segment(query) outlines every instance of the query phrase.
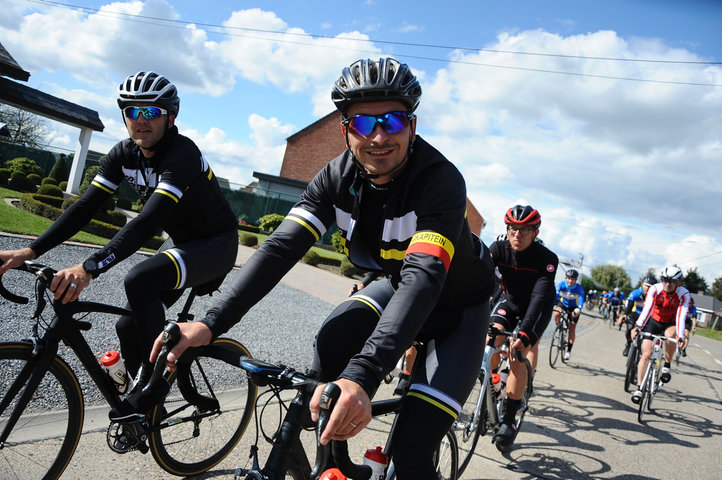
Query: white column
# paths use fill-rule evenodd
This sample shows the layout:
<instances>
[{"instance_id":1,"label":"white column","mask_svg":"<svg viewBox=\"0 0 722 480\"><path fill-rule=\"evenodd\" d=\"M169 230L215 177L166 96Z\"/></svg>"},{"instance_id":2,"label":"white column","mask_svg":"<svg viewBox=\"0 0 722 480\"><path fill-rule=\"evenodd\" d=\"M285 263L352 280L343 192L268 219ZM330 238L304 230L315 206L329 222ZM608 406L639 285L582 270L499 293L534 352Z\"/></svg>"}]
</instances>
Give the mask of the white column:
<instances>
[{"instance_id":1,"label":"white column","mask_svg":"<svg viewBox=\"0 0 722 480\"><path fill-rule=\"evenodd\" d=\"M90 140L92 135L92 129L85 127L80 129L81 130L69 176L68 184L66 189L66 193L78 194L79 188L81 184L84 167L89 147Z\"/></svg>"}]
</instances>

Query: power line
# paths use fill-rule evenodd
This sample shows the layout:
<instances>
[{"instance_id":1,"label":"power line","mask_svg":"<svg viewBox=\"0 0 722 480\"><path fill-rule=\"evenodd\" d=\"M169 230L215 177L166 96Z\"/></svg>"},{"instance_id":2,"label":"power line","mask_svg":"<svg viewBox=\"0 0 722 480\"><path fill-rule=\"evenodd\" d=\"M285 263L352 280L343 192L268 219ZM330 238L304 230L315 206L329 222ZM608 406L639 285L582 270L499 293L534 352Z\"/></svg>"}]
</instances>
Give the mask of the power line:
<instances>
[{"instance_id":1,"label":"power line","mask_svg":"<svg viewBox=\"0 0 722 480\"><path fill-rule=\"evenodd\" d=\"M28 0L26 1L97 14L101 16L113 16L136 22L153 24L174 28L178 25L188 26L193 25L205 27L213 30L217 34L270 41L281 43L311 46L312 44L276 38L272 39L255 36L229 33L228 30L277 35L314 39L329 39L387 45L475 52L501 53L515 55L625 62L700 65L722 65L722 62L689 61L677 60L602 57L536 52L530 52L477 48L430 44L369 39L365 40L325 35L260 29L247 27L227 26L209 23L188 21L110 11L49 0ZM722 85L713 83L673 81L562 71L556 70L466 61L415 55L399 54L400 57L438 62L552 74L636 82L693 86L720 87ZM317 48L335 49L340 48L326 45L313 45Z\"/></svg>"}]
</instances>

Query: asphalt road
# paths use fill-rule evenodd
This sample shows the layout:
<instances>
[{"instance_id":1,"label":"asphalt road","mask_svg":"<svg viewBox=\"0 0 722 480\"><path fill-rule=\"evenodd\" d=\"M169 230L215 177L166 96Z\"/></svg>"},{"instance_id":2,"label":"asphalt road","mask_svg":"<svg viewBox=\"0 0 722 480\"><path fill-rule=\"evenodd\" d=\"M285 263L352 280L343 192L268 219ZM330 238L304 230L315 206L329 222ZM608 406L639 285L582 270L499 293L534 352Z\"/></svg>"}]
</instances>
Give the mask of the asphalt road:
<instances>
[{"instance_id":1,"label":"asphalt road","mask_svg":"<svg viewBox=\"0 0 722 480\"><path fill-rule=\"evenodd\" d=\"M621 356L624 334L605 325L598 317L585 313L580 321L578 338L570 363L549 368L547 342L543 341L529 412L513 449L506 455L501 455L486 437L481 439L464 479L659 479L720 478L722 444L722 343L697 336L692 337L687 356L673 371L672 379L655 397L654 412L646 415L644 425L638 424L636 407L622 387L626 359ZM114 454L106 445L107 410L100 408L95 416L88 412L84 434L72 461L62 478L69 479L105 478L150 479L174 478L163 472L154 462L151 456L136 452L124 455ZM297 270L296 288L315 298L343 297L351 281L305 265ZM252 424L236 450L213 470L196 478L232 478L236 466L246 466L250 442L255 434ZM371 424L359 438L351 441L351 451L360 454L367 448L383 443L389 419L382 419ZM271 292L261 315L270 317L289 310L287 289ZM273 327L262 334L266 341L289 342L296 339ZM253 342L243 332L237 337L251 346ZM297 328L286 319L286 333ZM378 395L390 394L390 387L384 387ZM293 271L286 280L288 285L295 281ZM255 356L264 356L267 352L253 352ZM296 341L308 343L308 338L302 337Z\"/></svg>"}]
</instances>

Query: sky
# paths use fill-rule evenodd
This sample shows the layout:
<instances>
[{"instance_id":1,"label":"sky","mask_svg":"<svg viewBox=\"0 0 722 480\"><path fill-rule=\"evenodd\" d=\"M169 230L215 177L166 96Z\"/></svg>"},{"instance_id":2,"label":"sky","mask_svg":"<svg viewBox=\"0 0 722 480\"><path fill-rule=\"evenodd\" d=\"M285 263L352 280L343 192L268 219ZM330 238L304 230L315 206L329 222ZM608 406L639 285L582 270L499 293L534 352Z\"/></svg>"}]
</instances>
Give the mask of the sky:
<instances>
[{"instance_id":1,"label":"sky","mask_svg":"<svg viewBox=\"0 0 722 480\"><path fill-rule=\"evenodd\" d=\"M0 41L30 76L27 85L98 111L106 130L93 134L90 149L104 152L127 135L115 99L117 85L128 75L144 69L162 73L177 85L181 99L178 129L197 143L218 175L243 186L254 181L253 171L276 175L280 172L286 138L334 110L329 91L343 68L358 59L391 56L409 64L423 86L417 132L453 162L465 177L468 196L487 222L481 236L488 245L504 230L503 213L514 204L531 204L542 213L540 238L562 259L582 262L585 275L596 265L622 265L634 283L650 269L676 263L684 272L695 267L709 285L722 275L722 33L722 1L717 0L457 1L448 4L423 0L336 2L311 0L223 1L168 1L4 0L0 16ZM79 130L51 121L52 147L75 150Z\"/></svg>"}]
</instances>

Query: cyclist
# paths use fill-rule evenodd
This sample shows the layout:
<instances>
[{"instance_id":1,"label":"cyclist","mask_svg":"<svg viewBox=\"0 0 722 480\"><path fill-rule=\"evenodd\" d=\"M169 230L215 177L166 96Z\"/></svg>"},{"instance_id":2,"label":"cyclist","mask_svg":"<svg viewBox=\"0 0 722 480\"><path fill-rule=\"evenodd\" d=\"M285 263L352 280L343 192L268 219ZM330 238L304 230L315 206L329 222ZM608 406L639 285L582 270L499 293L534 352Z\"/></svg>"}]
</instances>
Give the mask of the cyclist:
<instances>
[{"instance_id":1,"label":"cyclist","mask_svg":"<svg viewBox=\"0 0 722 480\"><path fill-rule=\"evenodd\" d=\"M690 294L688 290L681 286L682 272L677 266L667 266L661 272L661 282L650 287L645 298L644 308L638 318L632 334L633 339L640 330L654 334L670 337L676 335L678 345L682 348L686 347L687 340L685 336L685 322L689 306ZM638 386L641 385L653 348L653 342L649 339L643 339L638 371ZM660 380L665 383L669 382L671 378L671 360L674 354L675 344L668 341L665 345L665 362L662 369ZM639 403L643 392L638 388L632 395L633 403Z\"/></svg>"},{"instance_id":2,"label":"cyclist","mask_svg":"<svg viewBox=\"0 0 722 480\"><path fill-rule=\"evenodd\" d=\"M134 315L118 319L116 329L128 372L132 377L142 369L138 384L142 386L152 371L148 360L153 342L165 325L165 309L180 297L184 288L204 283L226 274L234 265L238 243L235 217L223 195L208 163L192 140L179 134L175 124L180 103L176 87L164 76L148 71L130 75L118 86L117 99L129 136L111 149L85 193L57 219L49 229L23 249L0 252L0 257L5 263L0 269L0 273L42 255L81 230L115 191L125 178L140 195L145 208L103 247L93 253L83 263L60 270L50 285L56 299L66 303L76 300L91 281L138 250L162 227L170 237L159 252L131 268L124 281L128 304ZM158 382L156 390L142 396L138 387L126 398L122 410L110 413L116 417L147 410L168 393L168 383Z\"/></svg>"},{"instance_id":3,"label":"cyclist","mask_svg":"<svg viewBox=\"0 0 722 480\"><path fill-rule=\"evenodd\" d=\"M608 295L608 305L610 305L610 315L612 315L612 318L616 320L616 315L618 315L620 309L625 299L624 293L620 291L620 287L615 287Z\"/></svg>"},{"instance_id":4,"label":"cyclist","mask_svg":"<svg viewBox=\"0 0 722 480\"><path fill-rule=\"evenodd\" d=\"M550 321L555 295L554 278L558 265L558 257L537 239L541 220L539 212L531 206L515 205L506 212L504 220L507 227L507 235L492 243L489 247L501 285L501 292L492 310L491 323L499 329L513 330L519 325L519 334L511 349L521 351L524 356L528 355L533 372L536 367L539 339ZM504 407L502 425L492 440L503 449L509 448L515 440L516 434L515 418L528 380L526 368L522 362L512 361L507 384L507 397ZM498 356L492 360L492 369L499 365ZM498 338L499 346L504 338Z\"/></svg>"},{"instance_id":5,"label":"cyclist","mask_svg":"<svg viewBox=\"0 0 722 480\"><path fill-rule=\"evenodd\" d=\"M631 332L637 320L643 309L645 297L650 286L658 283L657 279L651 275L647 275L642 281L641 287L631 291L626 301L626 309L624 314L620 316L619 322L621 323L626 321L627 327L625 334L626 344L623 350L623 356L627 356L629 351L632 339Z\"/></svg>"},{"instance_id":6,"label":"cyclist","mask_svg":"<svg viewBox=\"0 0 722 480\"><path fill-rule=\"evenodd\" d=\"M696 333L697 325L697 309L694 300L690 294L690 304L686 320L685 332L685 336L688 340L690 337L690 333ZM687 357L687 344L681 351L683 357Z\"/></svg>"},{"instance_id":7,"label":"cyclist","mask_svg":"<svg viewBox=\"0 0 722 480\"><path fill-rule=\"evenodd\" d=\"M453 164L417 134L415 112L422 89L408 66L389 57L376 60L360 59L344 69L332 90L332 98L342 117L342 129L348 149L320 170L282 223L235 276L231 287L200 322L180 325L183 337L167 358L171 369L178 353L189 346L206 344L238 322L244 313L272 289L335 220L351 261L365 271L381 271L388 277L372 283L337 307L323 323L316 338L313 366L325 380L339 384L342 392L320 442L345 440L359 433L371 421L370 402L382 380L416 339L426 344L427 360L419 363L421 370L407 396L392 440L395 466L400 478L435 479L433 455L478 377L489 316L489 299L493 291L493 268L485 246L471 233L466 217L466 190L463 178ZM320 388L311 401L311 417L317 418ZM157 339L154 353L162 343Z\"/></svg>"},{"instance_id":8,"label":"cyclist","mask_svg":"<svg viewBox=\"0 0 722 480\"><path fill-rule=\"evenodd\" d=\"M569 361L571 352L575 339L575 335L576 325L580 316L582 306L584 305L585 293L583 288L577 281L579 274L576 270L571 269L566 272L566 279L558 284L556 288L556 292L555 303L559 301L559 305L554 308L554 320L557 325L561 319L562 309L572 310L571 320L569 323L569 337L567 350L564 354L564 359Z\"/></svg>"}]
</instances>

